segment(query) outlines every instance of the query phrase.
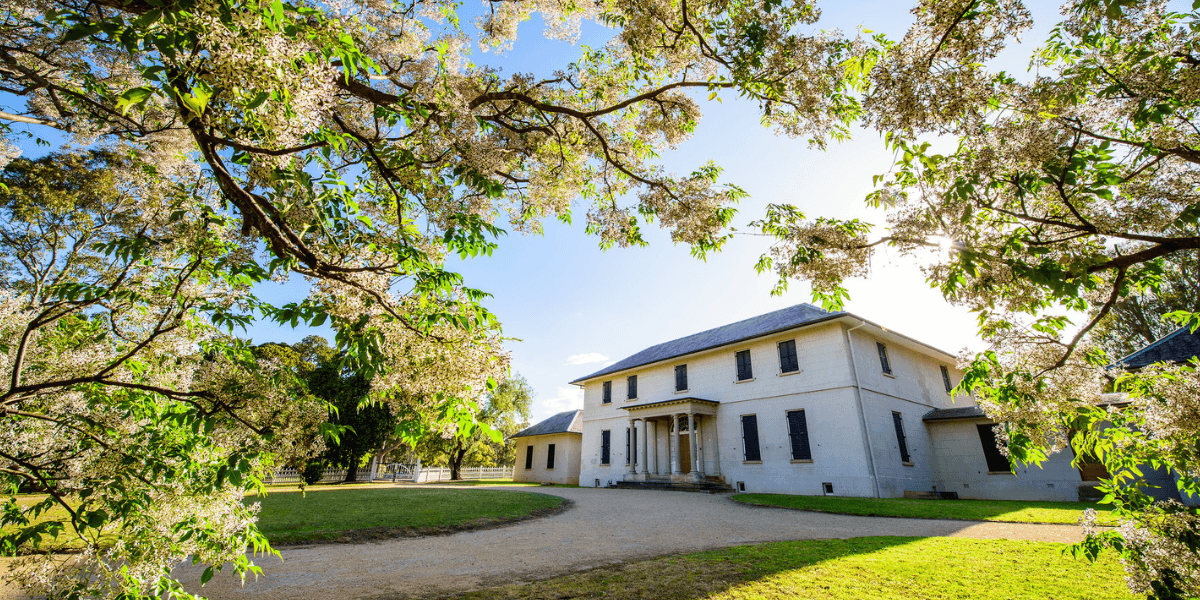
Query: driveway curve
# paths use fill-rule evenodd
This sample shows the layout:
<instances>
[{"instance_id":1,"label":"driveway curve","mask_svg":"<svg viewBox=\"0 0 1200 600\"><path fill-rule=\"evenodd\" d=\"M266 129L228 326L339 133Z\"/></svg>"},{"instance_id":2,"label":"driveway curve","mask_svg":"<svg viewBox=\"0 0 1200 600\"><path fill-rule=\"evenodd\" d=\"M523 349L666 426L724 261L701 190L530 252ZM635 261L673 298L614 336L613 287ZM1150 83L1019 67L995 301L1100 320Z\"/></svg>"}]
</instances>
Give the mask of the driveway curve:
<instances>
[{"instance_id":1,"label":"driveway curve","mask_svg":"<svg viewBox=\"0 0 1200 600\"><path fill-rule=\"evenodd\" d=\"M728 496L659 491L557 488L524 490L560 496L574 501L574 507L560 514L507 527L435 537L394 539L363 544L329 544L281 547L282 562L275 558L256 559L265 574L241 587L230 575L217 575L202 591L211 599L286 598L320 600L352 600L435 596L507 583L542 579L575 571L648 558L758 542L869 536L944 536L1076 543L1082 536L1078 526L1023 524L852 516L754 507L733 502ZM190 591L199 592L199 569L189 568L180 572Z\"/></svg>"}]
</instances>

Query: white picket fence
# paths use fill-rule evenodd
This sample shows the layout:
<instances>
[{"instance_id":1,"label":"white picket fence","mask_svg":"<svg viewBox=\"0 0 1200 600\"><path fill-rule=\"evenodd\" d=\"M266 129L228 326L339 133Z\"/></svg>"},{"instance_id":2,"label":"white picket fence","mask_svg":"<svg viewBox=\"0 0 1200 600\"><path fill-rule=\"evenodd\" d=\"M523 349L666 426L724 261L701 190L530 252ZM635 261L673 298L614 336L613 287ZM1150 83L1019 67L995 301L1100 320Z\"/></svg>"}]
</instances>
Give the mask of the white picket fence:
<instances>
[{"instance_id":1,"label":"white picket fence","mask_svg":"<svg viewBox=\"0 0 1200 600\"><path fill-rule=\"evenodd\" d=\"M408 481L418 483L430 483L451 481L451 469L447 467L422 467L419 462L415 465L406 465L394 462L377 469L374 464L358 468L356 482L371 482L375 481L392 482ZM464 480L508 479L512 476L513 466L506 467L464 467L461 471L461 475ZM300 474L296 468L279 468L272 476L268 476L263 483L270 484L298 484L301 480ZM320 483L338 482L346 480L346 469L329 468L323 471Z\"/></svg>"}]
</instances>

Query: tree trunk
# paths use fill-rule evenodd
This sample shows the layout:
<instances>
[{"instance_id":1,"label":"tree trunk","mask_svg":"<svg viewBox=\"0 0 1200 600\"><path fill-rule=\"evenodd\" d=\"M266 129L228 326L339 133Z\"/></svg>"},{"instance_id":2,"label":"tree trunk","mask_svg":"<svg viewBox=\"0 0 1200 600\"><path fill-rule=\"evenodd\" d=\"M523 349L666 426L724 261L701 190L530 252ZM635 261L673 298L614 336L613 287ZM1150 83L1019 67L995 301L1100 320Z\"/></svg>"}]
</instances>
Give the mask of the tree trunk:
<instances>
[{"instance_id":1,"label":"tree trunk","mask_svg":"<svg viewBox=\"0 0 1200 600\"><path fill-rule=\"evenodd\" d=\"M356 483L358 467L358 459L356 458L350 461L346 472L346 476L343 483Z\"/></svg>"},{"instance_id":2,"label":"tree trunk","mask_svg":"<svg viewBox=\"0 0 1200 600\"><path fill-rule=\"evenodd\" d=\"M449 460L451 469L451 480L462 480L461 473L461 467L467 451L462 445L461 441L456 443L455 449L450 454Z\"/></svg>"}]
</instances>

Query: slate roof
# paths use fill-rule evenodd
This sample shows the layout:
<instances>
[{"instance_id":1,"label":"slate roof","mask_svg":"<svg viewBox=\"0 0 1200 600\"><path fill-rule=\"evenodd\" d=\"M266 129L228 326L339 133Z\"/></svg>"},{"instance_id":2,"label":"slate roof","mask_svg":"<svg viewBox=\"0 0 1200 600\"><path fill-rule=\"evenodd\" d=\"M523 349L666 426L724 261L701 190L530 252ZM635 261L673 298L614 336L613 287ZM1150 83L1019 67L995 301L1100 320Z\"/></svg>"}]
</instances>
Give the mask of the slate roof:
<instances>
[{"instance_id":1,"label":"slate roof","mask_svg":"<svg viewBox=\"0 0 1200 600\"><path fill-rule=\"evenodd\" d=\"M524 437L560 433L582 433L582 410L572 410L559 413L550 417L509 437L511 438Z\"/></svg>"},{"instance_id":2,"label":"slate roof","mask_svg":"<svg viewBox=\"0 0 1200 600\"><path fill-rule=\"evenodd\" d=\"M1192 358L1200 355L1200 329L1195 333L1191 332L1189 327L1185 326L1180 328L1159 340L1118 361L1119 364L1127 368L1140 368L1158 362L1170 362L1179 363L1186 362Z\"/></svg>"},{"instance_id":3,"label":"slate roof","mask_svg":"<svg viewBox=\"0 0 1200 600\"><path fill-rule=\"evenodd\" d=\"M589 375L577 379L569 383L575 384L586 380L664 360L766 335L804 325L831 319L848 314L844 312L829 312L807 302L754 317L649 347L637 353Z\"/></svg>"},{"instance_id":4,"label":"slate roof","mask_svg":"<svg viewBox=\"0 0 1200 600\"><path fill-rule=\"evenodd\" d=\"M922 420L925 422L951 420L983 418L987 418L987 415L977 406L943 409L934 409L924 415Z\"/></svg>"}]
</instances>

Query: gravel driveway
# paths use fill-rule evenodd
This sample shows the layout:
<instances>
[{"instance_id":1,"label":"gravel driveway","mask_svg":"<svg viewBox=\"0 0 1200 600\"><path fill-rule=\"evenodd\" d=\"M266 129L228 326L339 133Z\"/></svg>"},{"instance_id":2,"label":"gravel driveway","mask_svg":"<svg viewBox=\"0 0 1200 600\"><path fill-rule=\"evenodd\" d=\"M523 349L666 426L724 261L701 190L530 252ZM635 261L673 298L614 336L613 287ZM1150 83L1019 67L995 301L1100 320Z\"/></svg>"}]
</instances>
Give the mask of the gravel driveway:
<instances>
[{"instance_id":1,"label":"gravel driveway","mask_svg":"<svg viewBox=\"0 0 1200 600\"><path fill-rule=\"evenodd\" d=\"M951 536L1063 542L1077 542L1082 535L1078 526L1018 524L849 516L745 506L731 501L730 496L658 491L556 488L523 490L562 496L575 502L574 508L557 515L502 528L437 537L389 540L375 543L292 546L281 549L284 562L272 557L257 560L265 575L241 588L230 575L219 574L202 590L210 599L275 598L342 600L400 598L436 595L513 582L544 578L573 571L665 555L758 542L885 535L910 536ZM193 591L198 591L199 568L180 573ZM0 598L20 598L6 593L0 587Z\"/></svg>"}]
</instances>

